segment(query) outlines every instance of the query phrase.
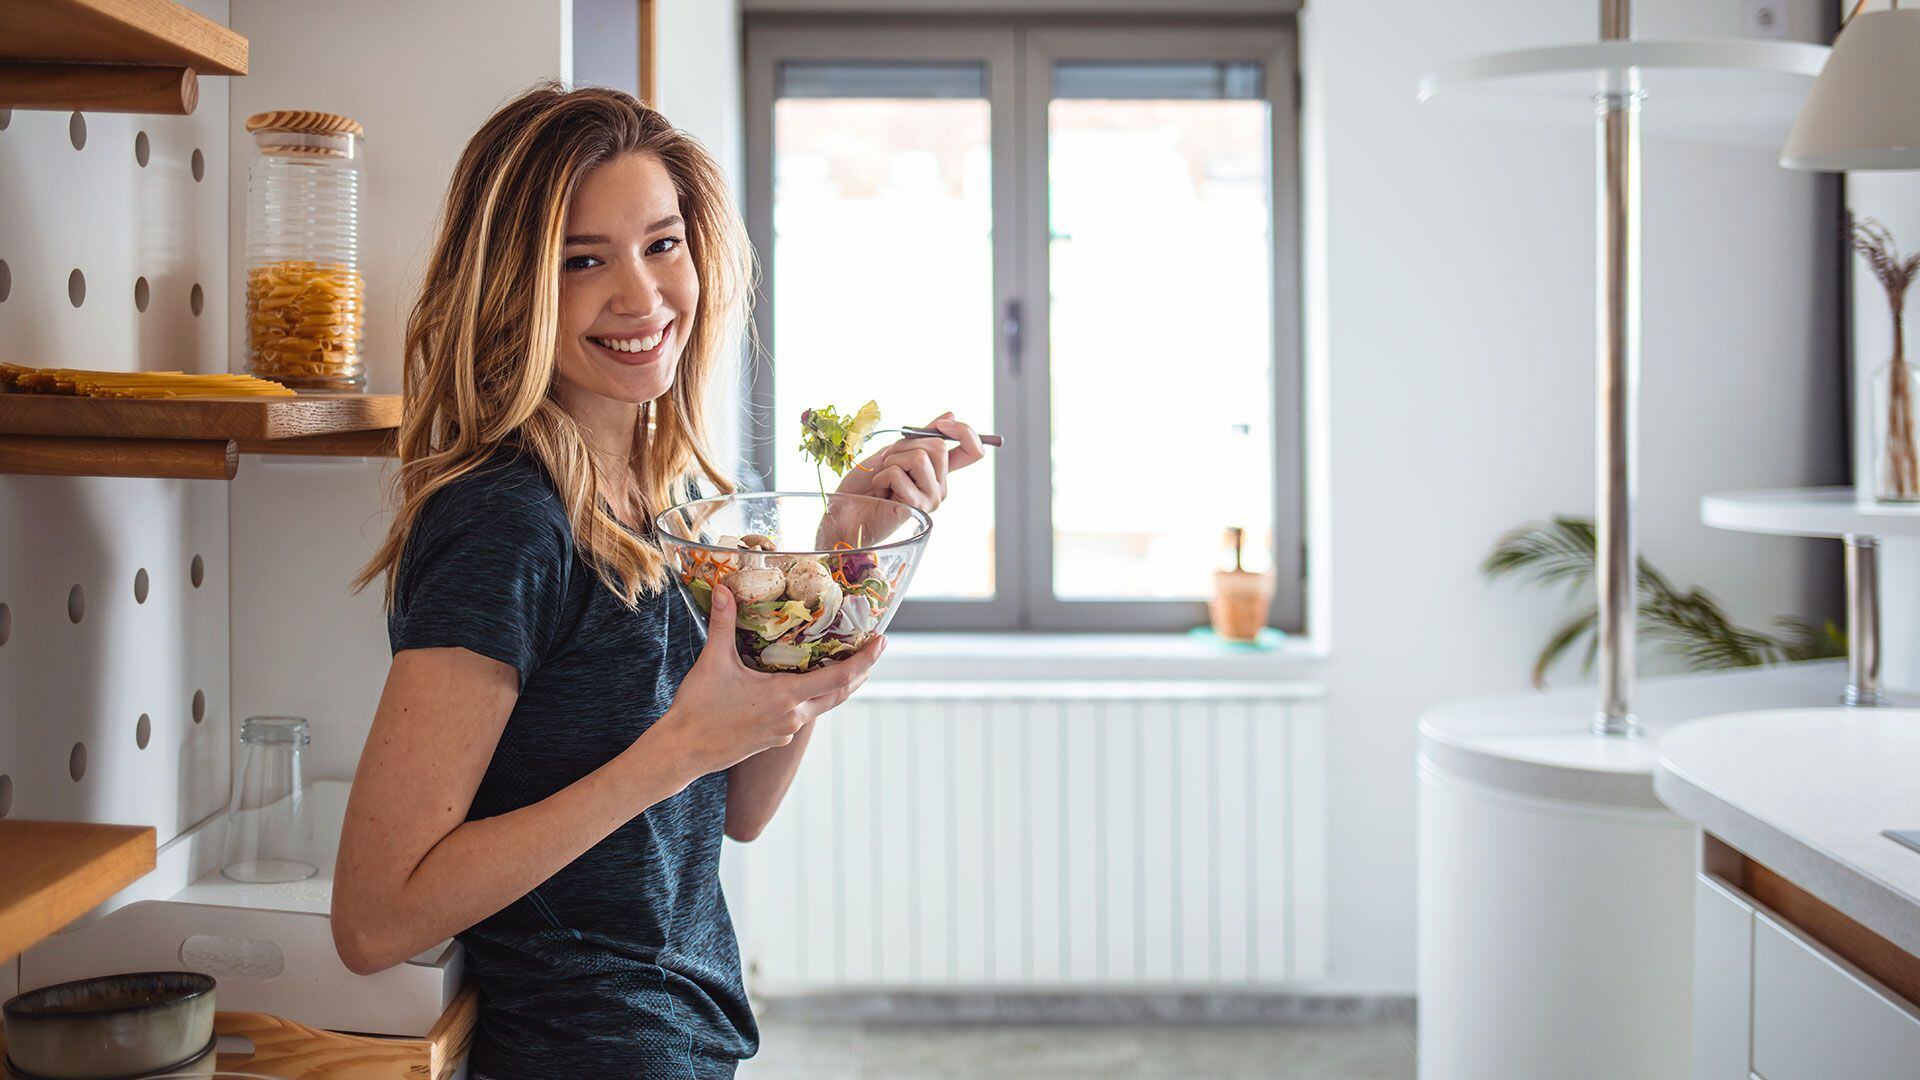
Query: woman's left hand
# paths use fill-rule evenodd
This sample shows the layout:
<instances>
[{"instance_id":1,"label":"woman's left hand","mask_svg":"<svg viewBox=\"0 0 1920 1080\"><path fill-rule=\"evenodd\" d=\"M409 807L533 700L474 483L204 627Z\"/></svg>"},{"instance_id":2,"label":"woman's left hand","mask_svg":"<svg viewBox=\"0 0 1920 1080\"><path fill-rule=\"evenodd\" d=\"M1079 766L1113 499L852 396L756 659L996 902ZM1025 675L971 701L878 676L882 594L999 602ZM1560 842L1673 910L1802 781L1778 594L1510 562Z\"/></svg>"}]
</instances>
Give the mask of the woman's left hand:
<instances>
[{"instance_id":1,"label":"woman's left hand","mask_svg":"<svg viewBox=\"0 0 1920 1080\"><path fill-rule=\"evenodd\" d=\"M876 452L847 473L837 490L846 494L879 496L931 513L947 498L949 473L982 460L985 450L972 426L956 420L949 411L926 426L952 437L954 441L927 437L906 437Z\"/></svg>"}]
</instances>

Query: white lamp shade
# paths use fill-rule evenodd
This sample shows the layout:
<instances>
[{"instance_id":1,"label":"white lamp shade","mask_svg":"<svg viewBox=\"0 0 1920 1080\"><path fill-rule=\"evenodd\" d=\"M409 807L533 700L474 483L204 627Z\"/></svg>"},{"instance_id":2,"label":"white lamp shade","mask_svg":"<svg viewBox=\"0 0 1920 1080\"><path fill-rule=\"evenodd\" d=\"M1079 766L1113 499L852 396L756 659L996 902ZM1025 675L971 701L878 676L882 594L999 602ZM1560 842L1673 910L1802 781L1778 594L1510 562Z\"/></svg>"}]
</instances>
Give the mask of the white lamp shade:
<instances>
[{"instance_id":1,"label":"white lamp shade","mask_svg":"<svg viewBox=\"0 0 1920 1080\"><path fill-rule=\"evenodd\" d=\"M1779 164L1792 169L1827 171L1858 169L1920 169L1920 8L1865 12L1853 17L1837 38L1825 66L1816 79L1783 147Z\"/></svg>"}]
</instances>

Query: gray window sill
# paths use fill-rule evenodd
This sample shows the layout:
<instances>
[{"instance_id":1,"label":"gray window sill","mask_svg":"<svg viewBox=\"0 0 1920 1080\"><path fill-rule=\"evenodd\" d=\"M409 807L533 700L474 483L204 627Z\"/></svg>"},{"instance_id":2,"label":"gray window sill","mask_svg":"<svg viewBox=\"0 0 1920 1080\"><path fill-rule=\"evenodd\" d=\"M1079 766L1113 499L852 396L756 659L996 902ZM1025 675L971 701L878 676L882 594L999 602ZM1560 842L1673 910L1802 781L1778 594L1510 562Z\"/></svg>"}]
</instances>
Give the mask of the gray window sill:
<instances>
[{"instance_id":1,"label":"gray window sill","mask_svg":"<svg viewBox=\"0 0 1920 1080\"><path fill-rule=\"evenodd\" d=\"M1324 679L1327 657L1323 647L1310 638L1287 638L1275 649L1260 651L1231 648L1183 634L1088 634L899 632L888 635L888 652L874 672L872 681L892 683L940 681L1007 680L1246 681L1317 684Z\"/></svg>"}]
</instances>

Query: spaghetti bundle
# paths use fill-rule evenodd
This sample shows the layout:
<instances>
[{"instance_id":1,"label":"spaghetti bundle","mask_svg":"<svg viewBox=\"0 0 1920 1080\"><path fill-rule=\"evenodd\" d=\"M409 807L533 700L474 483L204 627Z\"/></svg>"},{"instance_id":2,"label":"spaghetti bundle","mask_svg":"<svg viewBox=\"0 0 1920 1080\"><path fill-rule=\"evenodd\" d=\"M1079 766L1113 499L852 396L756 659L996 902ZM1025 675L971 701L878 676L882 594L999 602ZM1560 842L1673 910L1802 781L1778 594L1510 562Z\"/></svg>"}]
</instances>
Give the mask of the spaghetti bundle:
<instances>
[{"instance_id":1,"label":"spaghetti bundle","mask_svg":"<svg viewBox=\"0 0 1920 1080\"><path fill-rule=\"evenodd\" d=\"M59 368L35 368L0 362L0 392L112 398L193 398L251 396L291 397L294 392L283 385L247 375L101 371Z\"/></svg>"}]
</instances>

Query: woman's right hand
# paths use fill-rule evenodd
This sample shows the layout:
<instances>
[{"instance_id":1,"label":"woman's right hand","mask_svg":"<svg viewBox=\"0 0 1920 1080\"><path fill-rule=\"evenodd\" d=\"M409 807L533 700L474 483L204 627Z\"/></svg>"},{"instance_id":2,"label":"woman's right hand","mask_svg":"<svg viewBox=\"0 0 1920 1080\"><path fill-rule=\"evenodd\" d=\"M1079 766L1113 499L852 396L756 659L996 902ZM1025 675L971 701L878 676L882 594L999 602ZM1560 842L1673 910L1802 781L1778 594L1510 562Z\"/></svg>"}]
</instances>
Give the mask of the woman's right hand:
<instances>
[{"instance_id":1,"label":"woman's right hand","mask_svg":"<svg viewBox=\"0 0 1920 1080\"><path fill-rule=\"evenodd\" d=\"M873 664L884 648L884 639L877 636L847 660L808 673L763 673L748 668L739 657L735 640L736 602L727 587L714 585L708 639L697 660L677 690L672 705L646 734L667 740L692 772L689 781L727 768L764 750L787 745L808 723L843 702L865 682Z\"/></svg>"}]
</instances>

